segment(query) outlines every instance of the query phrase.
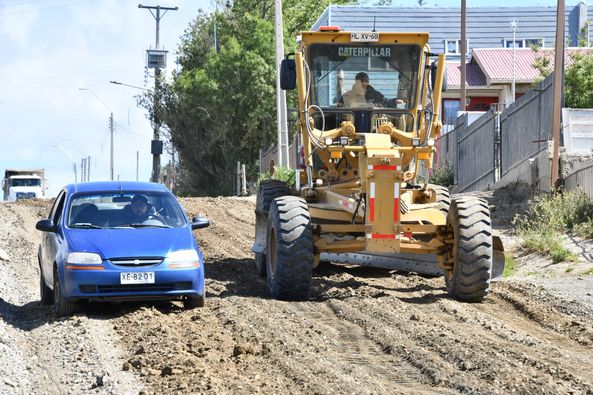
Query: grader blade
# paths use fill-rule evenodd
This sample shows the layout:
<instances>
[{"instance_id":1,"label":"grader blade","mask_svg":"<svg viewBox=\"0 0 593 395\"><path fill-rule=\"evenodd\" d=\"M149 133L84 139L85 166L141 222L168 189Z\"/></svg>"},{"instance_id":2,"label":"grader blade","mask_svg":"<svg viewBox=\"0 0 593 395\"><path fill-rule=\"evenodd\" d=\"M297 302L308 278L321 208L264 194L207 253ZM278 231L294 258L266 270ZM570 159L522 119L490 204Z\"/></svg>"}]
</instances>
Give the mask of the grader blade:
<instances>
[{"instance_id":1,"label":"grader blade","mask_svg":"<svg viewBox=\"0 0 593 395\"><path fill-rule=\"evenodd\" d=\"M361 252L363 253L321 253L321 260L339 264L348 264L403 271L435 276L439 276L443 275L442 269L438 267L435 254L422 254L424 255L402 253L389 255L373 254Z\"/></svg>"}]
</instances>

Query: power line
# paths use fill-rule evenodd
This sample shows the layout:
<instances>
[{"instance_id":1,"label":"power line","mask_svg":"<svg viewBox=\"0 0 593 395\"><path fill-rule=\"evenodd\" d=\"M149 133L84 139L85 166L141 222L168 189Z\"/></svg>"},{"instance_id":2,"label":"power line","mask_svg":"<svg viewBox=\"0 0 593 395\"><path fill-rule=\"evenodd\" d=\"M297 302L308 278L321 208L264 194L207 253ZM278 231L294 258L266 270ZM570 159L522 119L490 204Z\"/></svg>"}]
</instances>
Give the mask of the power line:
<instances>
[{"instance_id":1,"label":"power line","mask_svg":"<svg viewBox=\"0 0 593 395\"><path fill-rule=\"evenodd\" d=\"M0 13L0 16L16 15L49 10L64 8L72 7L82 5L95 3L101 0L85 0L87 1L82 1L74 3L65 4L48 7L38 8L31 9L11 12L4 12Z\"/></svg>"}]
</instances>

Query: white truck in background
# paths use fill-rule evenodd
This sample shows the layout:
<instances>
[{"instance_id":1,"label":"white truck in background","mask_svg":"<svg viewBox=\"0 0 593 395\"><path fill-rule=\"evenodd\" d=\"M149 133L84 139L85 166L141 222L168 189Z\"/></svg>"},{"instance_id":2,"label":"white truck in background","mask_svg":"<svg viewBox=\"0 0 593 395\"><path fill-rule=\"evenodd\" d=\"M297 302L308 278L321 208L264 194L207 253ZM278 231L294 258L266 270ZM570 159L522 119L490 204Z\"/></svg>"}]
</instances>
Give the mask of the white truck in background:
<instances>
[{"instance_id":1,"label":"white truck in background","mask_svg":"<svg viewBox=\"0 0 593 395\"><path fill-rule=\"evenodd\" d=\"M4 198L4 200L13 201L22 199L39 198L45 197L46 185L46 181L44 175L44 169L6 169L2 183Z\"/></svg>"}]
</instances>

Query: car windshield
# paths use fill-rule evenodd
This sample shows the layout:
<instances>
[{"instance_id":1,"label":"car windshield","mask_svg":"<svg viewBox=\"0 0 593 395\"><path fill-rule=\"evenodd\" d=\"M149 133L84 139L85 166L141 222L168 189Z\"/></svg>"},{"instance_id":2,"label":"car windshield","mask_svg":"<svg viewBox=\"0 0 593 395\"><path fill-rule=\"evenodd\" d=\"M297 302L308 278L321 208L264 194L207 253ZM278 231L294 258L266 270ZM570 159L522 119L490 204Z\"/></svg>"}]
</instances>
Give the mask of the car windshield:
<instances>
[{"instance_id":1,"label":"car windshield","mask_svg":"<svg viewBox=\"0 0 593 395\"><path fill-rule=\"evenodd\" d=\"M374 108L409 109L413 108L416 95L418 68L420 64L421 51L419 45L401 44L390 45L380 44L368 44L316 44L309 46L308 61L312 79L311 83L312 103L323 108L333 107L356 108Z\"/></svg>"},{"instance_id":2,"label":"car windshield","mask_svg":"<svg viewBox=\"0 0 593 395\"><path fill-rule=\"evenodd\" d=\"M172 194L163 192L130 191L126 192L112 192L89 193L73 195L67 210L67 223L69 227L87 229L118 228L169 227L182 227L188 223L178 202Z\"/></svg>"}]
</instances>

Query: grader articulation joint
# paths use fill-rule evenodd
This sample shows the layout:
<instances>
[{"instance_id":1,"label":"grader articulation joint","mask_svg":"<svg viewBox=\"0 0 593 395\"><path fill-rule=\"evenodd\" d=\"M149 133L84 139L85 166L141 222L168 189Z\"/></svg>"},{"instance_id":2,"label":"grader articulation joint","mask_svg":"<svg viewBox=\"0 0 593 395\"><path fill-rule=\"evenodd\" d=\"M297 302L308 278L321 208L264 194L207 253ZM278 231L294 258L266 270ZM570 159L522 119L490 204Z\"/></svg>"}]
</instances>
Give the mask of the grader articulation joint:
<instances>
[{"instance_id":1,"label":"grader articulation joint","mask_svg":"<svg viewBox=\"0 0 593 395\"><path fill-rule=\"evenodd\" d=\"M428 33L355 33L324 31L301 33L302 42L293 59L284 59L281 78L283 88L297 88L300 132L297 140L304 159L304 169L297 168L297 181L294 189L275 179L260 183L256 205L256 239L253 248L258 273L266 277L273 296L282 299L305 299L309 293L313 270L321 260L444 274L447 291L456 299L473 302L482 300L489 293L491 280L501 272L499 242L493 239L488 205L481 199L466 197L450 200L448 188L419 181L419 175L432 169L436 141L441 129L440 115L441 93L445 87L445 56L440 54L435 62L428 46Z\"/></svg>"}]
</instances>

